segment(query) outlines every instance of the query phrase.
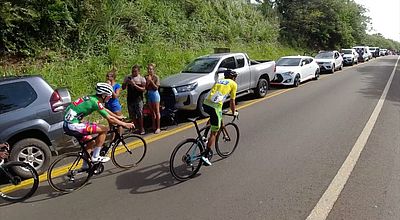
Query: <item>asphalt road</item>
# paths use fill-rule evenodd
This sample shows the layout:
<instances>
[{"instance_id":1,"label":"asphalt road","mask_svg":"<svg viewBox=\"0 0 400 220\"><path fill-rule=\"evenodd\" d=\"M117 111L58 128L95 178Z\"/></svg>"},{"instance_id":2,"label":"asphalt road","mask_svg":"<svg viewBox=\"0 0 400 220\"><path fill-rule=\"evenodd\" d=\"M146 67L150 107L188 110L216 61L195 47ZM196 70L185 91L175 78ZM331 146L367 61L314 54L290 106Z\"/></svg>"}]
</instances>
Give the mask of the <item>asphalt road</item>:
<instances>
[{"instance_id":1,"label":"asphalt road","mask_svg":"<svg viewBox=\"0 0 400 220\"><path fill-rule=\"evenodd\" d=\"M400 68L398 64L383 104L375 121L370 119L393 72L398 56L389 56L380 58L330 74L323 74L319 80L306 82L297 88L276 88L271 90L267 98L261 99L242 98L238 103L241 107L239 124L241 137L237 151L229 158L222 160L214 155L212 167L202 167L198 176L181 184L173 179L168 170L169 157L176 144L185 138L194 136L194 128L182 129L171 127L156 138L148 136L149 148L147 156L139 167L129 170L121 170L108 163L103 174L92 179L90 184L78 191L64 195L56 194L46 183L42 183L36 194L25 202L14 204L0 203L1 219L161 219L305 219L317 209L316 219L400 219ZM356 148L360 135L368 140L361 147L361 154L350 162L355 168L349 170L348 178L341 176L341 168L349 154ZM333 200L331 208L323 206L326 216L317 211L321 197ZM342 190L335 195L326 190L341 188L331 182L337 178L345 185ZM372 126L371 132L364 133L365 126Z\"/></svg>"}]
</instances>

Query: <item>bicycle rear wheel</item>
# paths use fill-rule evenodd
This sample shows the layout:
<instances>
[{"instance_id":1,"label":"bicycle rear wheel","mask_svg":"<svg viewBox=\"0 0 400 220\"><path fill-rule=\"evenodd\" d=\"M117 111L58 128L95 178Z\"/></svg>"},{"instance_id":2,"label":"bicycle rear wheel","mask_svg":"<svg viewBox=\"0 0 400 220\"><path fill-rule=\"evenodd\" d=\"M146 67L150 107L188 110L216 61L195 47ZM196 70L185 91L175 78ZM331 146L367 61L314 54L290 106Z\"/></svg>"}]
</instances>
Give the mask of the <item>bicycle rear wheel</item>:
<instances>
[{"instance_id":1,"label":"bicycle rear wheel","mask_svg":"<svg viewBox=\"0 0 400 220\"><path fill-rule=\"evenodd\" d=\"M116 142L112 149L111 158L114 165L121 168L129 168L137 166L144 158L147 151L147 145L144 139L137 135L131 134L123 135L120 140Z\"/></svg>"},{"instance_id":2,"label":"bicycle rear wheel","mask_svg":"<svg viewBox=\"0 0 400 220\"><path fill-rule=\"evenodd\" d=\"M5 164L0 169L0 197L7 201L14 202L19 202L24 200L30 197L34 194L38 187L39 183L39 177L35 169L30 165L26 163L13 161ZM13 170L23 170L29 174L28 178L24 179L16 174Z\"/></svg>"},{"instance_id":3,"label":"bicycle rear wheel","mask_svg":"<svg viewBox=\"0 0 400 220\"><path fill-rule=\"evenodd\" d=\"M239 140L240 135L238 126L234 123L229 123L221 127L221 128L218 132L216 138L215 148L218 155L223 158L229 157L235 150L237 147Z\"/></svg>"},{"instance_id":4,"label":"bicycle rear wheel","mask_svg":"<svg viewBox=\"0 0 400 220\"><path fill-rule=\"evenodd\" d=\"M180 181L186 180L194 176L199 170L202 164L201 157L202 152L203 154L203 148L202 143L195 139L187 139L177 145L171 155L170 160L170 171L174 178Z\"/></svg>"},{"instance_id":5,"label":"bicycle rear wheel","mask_svg":"<svg viewBox=\"0 0 400 220\"><path fill-rule=\"evenodd\" d=\"M84 157L79 153L69 153L62 156L53 162L50 166L47 173L48 181L51 187L57 191L64 192L71 192L79 189L85 185L88 181L92 175L90 171L91 169L91 163Z\"/></svg>"}]
</instances>

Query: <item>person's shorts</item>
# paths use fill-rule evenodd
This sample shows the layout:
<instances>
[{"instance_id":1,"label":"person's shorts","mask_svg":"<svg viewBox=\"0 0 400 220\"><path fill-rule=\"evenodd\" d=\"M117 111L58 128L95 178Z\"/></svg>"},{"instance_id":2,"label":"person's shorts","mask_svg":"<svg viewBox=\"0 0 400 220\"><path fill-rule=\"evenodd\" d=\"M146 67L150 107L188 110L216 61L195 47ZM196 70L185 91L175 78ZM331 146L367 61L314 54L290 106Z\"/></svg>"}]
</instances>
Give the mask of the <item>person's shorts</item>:
<instances>
[{"instance_id":1,"label":"person's shorts","mask_svg":"<svg viewBox=\"0 0 400 220\"><path fill-rule=\"evenodd\" d=\"M84 141L92 139L91 133L92 134L98 133L97 132L97 125L98 124L89 122L79 123L72 123L64 122L63 126L64 132L68 135L76 137L79 141Z\"/></svg>"},{"instance_id":2,"label":"person's shorts","mask_svg":"<svg viewBox=\"0 0 400 220\"><path fill-rule=\"evenodd\" d=\"M158 91L159 90L148 90L147 93L147 100L149 103L153 103L160 102L160 95Z\"/></svg>"},{"instance_id":3,"label":"person's shorts","mask_svg":"<svg viewBox=\"0 0 400 220\"><path fill-rule=\"evenodd\" d=\"M143 117L143 101L137 101L139 102L129 103L127 104L128 108L129 116L131 119L138 119Z\"/></svg>"},{"instance_id":4,"label":"person's shorts","mask_svg":"<svg viewBox=\"0 0 400 220\"><path fill-rule=\"evenodd\" d=\"M210 116L211 131L217 131L219 130L221 126L222 116L222 109L215 108L205 104L203 104L203 108L206 113L210 115Z\"/></svg>"}]
</instances>

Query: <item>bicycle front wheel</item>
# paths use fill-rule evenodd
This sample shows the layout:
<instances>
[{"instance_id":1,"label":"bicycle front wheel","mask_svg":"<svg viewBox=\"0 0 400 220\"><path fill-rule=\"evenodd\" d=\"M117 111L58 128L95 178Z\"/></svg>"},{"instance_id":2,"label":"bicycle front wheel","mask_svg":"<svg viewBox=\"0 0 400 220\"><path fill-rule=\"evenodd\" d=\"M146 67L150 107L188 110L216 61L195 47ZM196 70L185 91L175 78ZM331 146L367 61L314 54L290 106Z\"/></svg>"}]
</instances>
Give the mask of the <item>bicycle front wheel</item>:
<instances>
[{"instance_id":1,"label":"bicycle front wheel","mask_svg":"<svg viewBox=\"0 0 400 220\"><path fill-rule=\"evenodd\" d=\"M218 131L216 138L217 141L216 141L215 145L217 154L221 157L224 158L228 157L234 152L237 147L239 141L239 137L240 135L238 126L234 123L229 123L225 125Z\"/></svg>"},{"instance_id":2,"label":"bicycle front wheel","mask_svg":"<svg viewBox=\"0 0 400 220\"><path fill-rule=\"evenodd\" d=\"M177 145L171 155L170 160L170 171L174 178L180 181L186 180L194 176L199 170L202 164L201 157L202 152L203 154L203 148L202 143L195 139L187 139Z\"/></svg>"},{"instance_id":3,"label":"bicycle front wheel","mask_svg":"<svg viewBox=\"0 0 400 220\"><path fill-rule=\"evenodd\" d=\"M0 168L0 197L7 201L14 202L19 202L24 200L30 197L34 194L38 187L39 183L39 177L35 169L30 165L26 163L13 161L5 164ZM15 170L24 170L28 174L28 178L23 178L19 176L15 173Z\"/></svg>"},{"instance_id":4,"label":"bicycle front wheel","mask_svg":"<svg viewBox=\"0 0 400 220\"><path fill-rule=\"evenodd\" d=\"M131 134L123 135L120 140L116 142L112 149L111 158L114 165L121 168L131 168L137 166L144 158L147 151L147 145L144 139L137 135Z\"/></svg>"},{"instance_id":5,"label":"bicycle front wheel","mask_svg":"<svg viewBox=\"0 0 400 220\"><path fill-rule=\"evenodd\" d=\"M71 192L79 189L85 185L88 181L92 175L90 171L91 169L91 163L79 153L70 153L62 156L53 162L50 166L48 170L47 176L49 185L57 191L64 192Z\"/></svg>"}]
</instances>

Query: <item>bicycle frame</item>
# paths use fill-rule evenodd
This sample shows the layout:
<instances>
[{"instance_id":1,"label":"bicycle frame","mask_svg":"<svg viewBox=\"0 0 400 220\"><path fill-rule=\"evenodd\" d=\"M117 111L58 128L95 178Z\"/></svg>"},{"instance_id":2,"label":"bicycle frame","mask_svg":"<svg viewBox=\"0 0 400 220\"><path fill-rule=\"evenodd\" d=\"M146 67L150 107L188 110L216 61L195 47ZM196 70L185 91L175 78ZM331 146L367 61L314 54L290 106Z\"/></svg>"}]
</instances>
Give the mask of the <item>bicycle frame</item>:
<instances>
[{"instance_id":1,"label":"bicycle frame","mask_svg":"<svg viewBox=\"0 0 400 220\"><path fill-rule=\"evenodd\" d=\"M88 140L82 142L82 141L78 140L79 143L81 147L81 152L78 152L79 156L86 158L90 163L88 170L84 170L89 172L90 176L91 175L95 174L95 171L102 166L101 163L93 163L89 158L91 157L89 153L87 152L86 148L87 144L97 139L98 135ZM108 146L103 147L100 151L107 155L112 146L119 140L123 141L122 136L118 131L119 125L113 125L109 131L108 130L107 134L114 134L114 139L109 142ZM68 171L68 172L72 171L70 170L79 163L79 158L81 157L77 157L77 158L72 164ZM127 151L131 152L128 148Z\"/></svg>"}]
</instances>

